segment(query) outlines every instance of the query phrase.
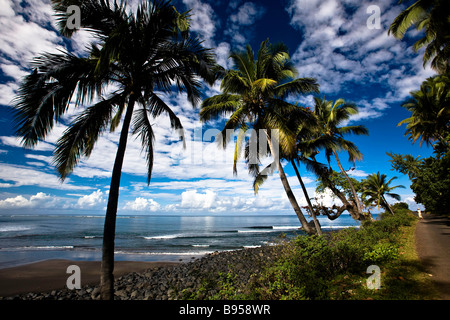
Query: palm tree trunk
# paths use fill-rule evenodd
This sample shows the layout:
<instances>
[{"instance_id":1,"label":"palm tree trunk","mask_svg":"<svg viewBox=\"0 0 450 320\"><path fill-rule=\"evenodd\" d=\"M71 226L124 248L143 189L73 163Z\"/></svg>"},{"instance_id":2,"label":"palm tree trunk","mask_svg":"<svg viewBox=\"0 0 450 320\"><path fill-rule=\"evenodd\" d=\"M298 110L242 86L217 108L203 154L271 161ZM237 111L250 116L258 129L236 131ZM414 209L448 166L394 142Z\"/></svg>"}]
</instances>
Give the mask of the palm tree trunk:
<instances>
[{"instance_id":1,"label":"palm tree trunk","mask_svg":"<svg viewBox=\"0 0 450 320\"><path fill-rule=\"evenodd\" d=\"M382 199L386 207L391 214L394 215L394 213L392 209L386 200L384 196L385 195L382 195Z\"/></svg>"},{"instance_id":2,"label":"palm tree trunk","mask_svg":"<svg viewBox=\"0 0 450 320\"><path fill-rule=\"evenodd\" d=\"M335 218L339 217L342 212L346 210L349 212L353 219L358 220L360 219L359 213L358 213L354 203L352 204L347 200L345 196L340 190L335 187L333 183L329 180L327 176L321 176L321 178L323 182L340 200L343 204L343 210L340 210L338 214L334 216L332 220L337 219Z\"/></svg>"},{"instance_id":3,"label":"palm tree trunk","mask_svg":"<svg viewBox=\"0 0 450 320\"><path fill-rule=\"evenodd\" d=\"M268 140L268 144L272 155L274 158L279 174L282 183L288 198L302 226L303 230L309 234L312 234L313 232L309 226L307 221L302 212L291 189L283 168L280 161L279 154L278 150L274 150L272 142L266 130L265 129L266 136Z\"/></svg>"},{"instance_id":4,"label":"palm tree trunk","mask_svg":"<svg viewBox=\"0 0 450 320\"><path fill-rule=\"evenodd\" d=\"M293 167L301 186L307 202L310 211L313 218L314 224L318 235L322 235L321 227L319 222L316 217L315 212L312 206L309 196L298 169L293 160L291 160L291 163Z\"/></svg>"},{"instance_id":5,"label":"palm tree trunk","mask_svg":"<svg viewBox=\"0 0 450 320\"><path fill-rule=\"evenodd\" d=\"M358 196L354 187L350 179L345 171L342 166L339 159L337 152L334 150L333 150L337 163L342 173L343 173L347 180L350 186L355 202L357 206L358 211L360 215L363 215L362 207L361 206Z\"/></svg>"},{"instance_id":6,"label":"palm tree trunk","mask_svg":"<svg viewBox=\"0 0 450 320\"><path fill-rule=\"evenodd\" d=\"M104 228L101 270L101 298L104 300L114 300L114 277L113 273L114 269L114 248L117 207L118 207L119 190L123 161L125 153L129 129L133 111L135 100L132 94L129 99L128 105L123 125L120 136L118 149L116 155L112 175L108 199Z\"/></svg>"}]
</instances>

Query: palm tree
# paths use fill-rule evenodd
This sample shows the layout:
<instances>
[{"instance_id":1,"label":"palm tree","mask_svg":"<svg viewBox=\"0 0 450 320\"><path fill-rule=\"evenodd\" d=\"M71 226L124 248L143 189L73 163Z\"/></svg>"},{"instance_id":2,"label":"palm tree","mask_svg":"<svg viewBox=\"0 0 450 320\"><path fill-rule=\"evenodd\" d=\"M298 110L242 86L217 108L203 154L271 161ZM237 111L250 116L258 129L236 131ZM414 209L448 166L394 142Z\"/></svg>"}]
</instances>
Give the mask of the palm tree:
<instances>
[{"instance_id":1,"label":"palm tree","mask_svg":"<svg viewBox=\"0 0 450 320\"><path fill-rule=\"evenodd\" d=\"M291 112L282 116L286 119L287 126L296 134L296 142L293 154L287 154L281 153L279 158L286 160L292 165L305 197L310 215L312 216L315 229L318 235L322 235L321 227L312 204L308 193L298 168L302 162L311 171L317 173L323 166L315 161L309 159L309 157L314 157L317 152L317 148L321 147L326 141L320 137L316 137L317 123L315 117L311 114L311 118L307 119L302 118L294 112ZM249 153L247 144L246 149L246 158L250 172L255 176L253 186L256 194L261 186L266 180L269 172L276 164L272 163L261 172L259 170L259 162L250 162L248 157ZM307 107L301 112L310 112Z\"/></svg>"},{"instance_id":2,"label":"palm tree","mask_svg":"<svg viewBox=\"0 0 450 320\"><path fill-rule=\"evenodd\" d=\"M180 120L167 104L158 96L157 92L186 92L189 100L194 105L200 101L200 76L212 82L215 75L211 72L215 63L211 52L201 46L200 40L190 37L186 28L188 21L188 14L179 14L169 2L142 3L135 14L128 13L123 2L111 4L105 0L52 1L59 20L60 33L65 36L71 36L76 30L66 28L68 16L66 12L69 5L78 5L82 13L81 27L92 32L98 38L99 44L92 44L86 57L79 57L65 51L55 54L44 54L36 58L32 64L33 72L25 78L21 86L15 103L17 130L24 146L33 147L49 133L54 123L60 121L75 93L75 108L90 104L82 109L58 141L54 154L54 161L62 181L76 168L81 157L89 157L100 134L106 130L113 131L118 128L124 115L110 186L104 228L101 271L101 295L103 299L113 299L114 240L121 172L130 126L133 134L140 137L146 156L148 171L147 182L150 183L153 164L154 135L150 118L166 114L169 118L173 129L183 129Z\"/></svg>"},{"instance_id":3,"label":"palm tree","mask_svg":"<svg viewBox=\"0 0 450 320\"><path fill-rule=\"evenodd\" d=\"M290 59L287 48L284 44L272 45L267 40L262 42L256 58L249 44L244 52L233 52L230 56L236 68L226 71L221 84L222 93L204 100L200 114L200 118L204 122L224 116L230 115L224 126L221 136L222 145L225 147L230 137L226 130L240 130L235 148L234 169L236 174L236 165L246 130L253 129L257 132L264 132L266 141L261 143L266 143L272 155L282 183L289 200L304 229L308 234L312 232L297 202L284 172L280 159L279 153L274 144L279 143L281 153L288 154L292 153L295 142L295 134L289 129L283 116L292 112L296 112L300 118L306 119L310 117L308 113L303 111L296 106L285 101L285 98L291 95L318 91L318 85L314 79L308 78L296 78L297 72Z\"/></svg>"},{"instance_id":4,"label":"palm tree","mask_svg":"<svg viewBox=\"0 0 450 320\"><path fill-rule=\"evenodd\" d=\"M386 182L387 177L385 174L381 174L378 171L377 174L372 174L362 181L363 190L362 197L368 197L365 201L367 205L376 204L380 209L380 206L387 210L392 214L394 214L391 208L386 200L385 195L400 201L401 199L400 195L390 192L394 189L399 188L406 188L402 185L394 186L391 187L389 186L394 179L398 177L394 177L387 181Z\"/></svg>"},{"instance_id":5,"label":"palm tree","mask_svg":"<svg viewBox=\"0 0 450 320\"><path fill-rule=\"evenodd\" d=\"M417 52L421 47L426 47L423 59L424 67L431 59L431 64L432 68L440 73L444 73L450 71L449 67L450 51L450 2L447 0L418 0L406 9L398 16L394 20L389 29L388 34L393 34L397 39L402 39L408 29L414 25L417 30L424 30L426 34L414 44L414 48Z\"/></svg>"},{"instance_id":6,"label":"palm tree","mask_svg":"<svg viewBox=\"0 0 450 320\"><path fill-rule=\"evenodd\" d=\"M346 103L343 99L339 99L334 102L315 97L315 107L314 112L320 124L321 135L328 140L327 144L324 148L329 165L331 155L333 154L339 167L349 184L353 195L354 201L356 203L359 215L363 215L362 208L356 191L351 181L343 167L338 156L338 151L343 150L347 151L349 157L349 161L354 162L362 159L362 155L358 148L351 142L343 138L344 134L368 135L368 129L361 125L351 126L341 126L342 123L348 121L351 115L354 115L358 113L358 108L354 104Z\"/></svg>"},{"instance_id":7,"label":"palm tree","mask_svg":"<svg viewBox=\"0 0 450 320\"><path fill-rule=\"evenodd\" d=\"M401 105L412 113L410 117L402 121L397 125L407 124L405 135L409 135L409 138L413 143L420 138L420 145L424 142L428 145L437 142L449 148L450 130L450 79L448 75L442 75L429 78L423 82L419 90L411 92L411 98Z\"/></svg>"}]
</instances>

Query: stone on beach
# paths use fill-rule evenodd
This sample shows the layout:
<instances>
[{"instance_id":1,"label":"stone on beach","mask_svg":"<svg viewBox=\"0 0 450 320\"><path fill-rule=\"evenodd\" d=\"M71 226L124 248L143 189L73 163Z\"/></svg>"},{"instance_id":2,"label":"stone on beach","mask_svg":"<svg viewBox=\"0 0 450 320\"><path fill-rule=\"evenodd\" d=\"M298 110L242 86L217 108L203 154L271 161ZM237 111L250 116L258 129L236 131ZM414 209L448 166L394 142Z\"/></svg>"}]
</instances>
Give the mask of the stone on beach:
<instances>
[{"instance_id":1,"label":"stone on beach","mask_svg":"<svg viewBox=\"0 0 450 320\"><path fill-rule=\"evenodd\" d=\"M115 300L161 300L182 299L197 294L197 298L213 297L218 291L217 282L221 274L231 273L236 276L236 282L243 283L248 283L253 275L258 274L265 264L275 261L279 250L278 246L264 246L256 248L249 248L232 251L216 252L188 262L146 270L142 272L132 272L115 278ZM51 292L22 294L6 297L0 299L11 300L19 299L26 300L93 300L100 299L100 290L99 285L87 285L78 290L70 290L66 288L61 290L52 290ZM216 287L209 285L206 291L198 295L198 289L205 283L216 283Z\"/></svg>"}]
</instances>

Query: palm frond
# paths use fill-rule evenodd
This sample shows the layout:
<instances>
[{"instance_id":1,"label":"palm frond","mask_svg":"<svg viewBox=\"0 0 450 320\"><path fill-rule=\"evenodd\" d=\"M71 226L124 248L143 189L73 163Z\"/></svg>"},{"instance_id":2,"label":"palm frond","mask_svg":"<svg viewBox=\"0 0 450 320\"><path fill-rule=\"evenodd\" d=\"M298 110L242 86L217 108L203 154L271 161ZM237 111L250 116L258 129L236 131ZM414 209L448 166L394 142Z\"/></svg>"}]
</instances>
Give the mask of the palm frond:
<instances>
[{"instance_id":1,"label":"palm frond","mask_svg":"<svg viewBox=\"0 0 450 320\"><path fill-rule=\"evenodd\" d=\"M71 37L77 29L68 27L68 20L71 16L67 9L72 5L76 5L79 9L80 7L81 15L80 27L95 33L98 37L104 37L110 34L114 30L116 26L125 23L127 19L126 9L126 5L124 1L119 2L118 4L116 0L111 7L109 0L51 0L53 9L56 13L57 23L59 31L64 37Z\"/></svg>"},{"instance_id":2,"label":"palm frond","mask_svg":"<svg viewBox=\"0 0 450 320\"><path fill-rule=\"evenodd\" d=\"M183 142L184 149L186 147L186 143L184 137L185 136L184 132L184 128L181 121L172 109L156 94L152 92L148 93L148 92L138 100L141 104L145 106L150 114L155 118L159 116L164 113L169 117L171 128L178 131L180 138Z\"/></svg>"},{"instance_id":3,"label":"palm frond","mask_svg":"<svg viewBox=\"0 0 450 320\"><path fill-rule=\"evenodd\" d=\"M408 8L402 12L395 18L388 31L388 35L392 33L397 39L402 39L408 29L414 24L423 19L426 14L425 10L421 5L423 1L417 1L412 5Z\"/></svg>"},{"instance_id":4,"label":"palm frond","mask_svg":"<svg viewBox=\"0 0 450 320\"><path fill-rule=\"evenodd\" d=\"M89 59L79 58L67 52L62 52L58 54L45 54L36 58L33 62L34 71L29 75L24 78L17 95L13 101L16 127L16 134L21 137L23 145L27 147L33 147L38 141L43 140L52 128L55 120L59 121L60 117L67 111L73 95L78 87L78 97L75 102L76 106L83 102L92 100L99 91L101 92L101 83L94 78L93 73L93 65Z\"/></svg>"},{"instance_id":5,"label":"palm frond","mask_svg":"<svg viewBox=\"0 0 450 320\"><path fill-rule=\"evenodd\" d=\"M254 193L257 194L260 188L264 183L270 175L272 175L276 167L275 162L273 162L267 166L259 173L255 176L253 184Z\"/></svg>"},{"instance_id":6,"label":"palm frond","mask_svg":"<svg viewBox=\"0 0 450 320\"><path fill-rule=\"evenodd\" d=\"M240 95L222 94L205 99L202 103L200 114L200 119L205 122L211 120L217 119L222 116L226 116L228 113L236 111L240 107L242 103Z\"/></svg>"},{"instance_id":7,"label":"palm frond","mask_svg":"<svg viewBox=\"0 0 450 320\"><path fill-rule=\"evenodd\" d=\"M99 102L85 109L70 125L57 142L54 154L54 163L63 181L74 169L82 156L89 157L99 136L108 125L111 119L114 109L119 106L125 104L125 97L122 95L115 95L110 98Z\"/></svg>"},{"instance_id":8,"label":"palm frond","mask_svg":"<svg viewBox=\"0 0 450 320\"><path fill-rule=\"evenodd\" d=\"M230 70L226 72L224 77L221 83L221 90L225 93L231 94L232 93L238 94L242 93L251 88L251 84L250 80L252 80L244 76L239 71L235 70Z\"/></svg>"},{"instance_id":9,"label":"palm frond","mask_svg":"<svg viewBox=\"0 0 450 320\"><path fill-rule=\"evenodd\" d=\"M242 142L244 141L246 132L243 128L240 128L239 132L238 133L237 140L235 146L234 156L233 161L233 174L236 175L237 175L237 163L240 157L241 152L242 148Z\"/></svg>"},{"instance_id":10,"label":"palm frond","mask_svg":"<svg viewBox=\"0 0 450 320\"><path fill-rule=\"evenodd\" d=\"M138 135L141 139L141 143L143 151L145 151L146 155L147 169L147 184L150 184L153 166L154 156L154 138L155 140L153 129L148 117L147 110L145 107L142 108L134 112L133 133Z\"/></svg>"},{"instance_id":11,"label":"palm frond","mask_svg":"<svg viewBox=\"0 0 450 320\"><path fill-rule=\"evenodd\" d=\"M287 97L291 95L305 94L312 93L319 93L319 85L316 80L317 79L311 78L299 78L279 85L274 89L275 95L282 99Z\"/></svg>"},{"instance_id":12,"label":"palm frond","mask_svg":"<svg viewBox=\"0 0 450 320\"><path fill-rule=\"evenodd\" d=\"M339 134L343 134L341 135L347 134L364 135L368 135L369 133L368 129L365 126L361 125L357 125L355 126L351 126L339 127L338 130Z\"/></svg>"}]
</instances>

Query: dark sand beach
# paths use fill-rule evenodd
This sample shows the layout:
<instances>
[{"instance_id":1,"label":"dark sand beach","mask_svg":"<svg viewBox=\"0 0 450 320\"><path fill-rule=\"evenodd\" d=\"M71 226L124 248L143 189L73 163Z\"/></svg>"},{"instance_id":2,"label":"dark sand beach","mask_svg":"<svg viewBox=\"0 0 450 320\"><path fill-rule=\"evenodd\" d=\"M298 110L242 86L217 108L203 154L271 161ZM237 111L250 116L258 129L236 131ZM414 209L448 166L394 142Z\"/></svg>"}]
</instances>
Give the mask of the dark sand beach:
<instances>
[{"instance_id":1,"label":"dark sand beach","mask_svg":"<svg viewBox=\"0 0 450 320\"><path fill-rule=\"evenodd\" d=\"M196 259L191 259L187 262L145 262L115 261L115 283L114 287L116 300L158 300L185 299L197 294L204 281L212 280L216 283L221 274L232 272L237 276L236 281L240 283L247 283L253 274L258 274L263 266L274 261L280 252L280 245L219 252L215 252ZM0 296L7 299L34 300L99 300L100 262L92 261L47 260L41 262L0 270ZM67 278L72 275L66 273L67 267L72 264L77 264L81 270L81 290L71 290L66 287ZM218 286L211 286L204 295L213 296L218 293Z\"/></svg>"},{"instance_id":2,"label":"dark sand beach","mask_svg":"<svg viewBox=\"0 0 450 320\"><path fill-rule=\"evenodd\" d=\"M8 296L30 292L44 292L62 289L66 286L67 279L71 274L66 273L68 266L73 265L79 266L81 271L81 285L97 285L100 281L100 261L75 261L55 259L56 260L48 260L10 268L0 269L0 296ZM124 261L116 261L114 273L116 277L132 272L142 272L148 269L177 265L179 262L146 262Z\"/></svg>"}]
</instances>

